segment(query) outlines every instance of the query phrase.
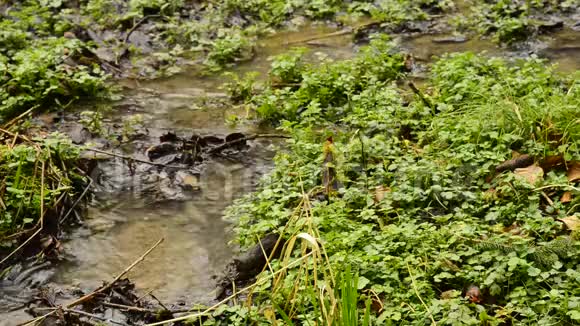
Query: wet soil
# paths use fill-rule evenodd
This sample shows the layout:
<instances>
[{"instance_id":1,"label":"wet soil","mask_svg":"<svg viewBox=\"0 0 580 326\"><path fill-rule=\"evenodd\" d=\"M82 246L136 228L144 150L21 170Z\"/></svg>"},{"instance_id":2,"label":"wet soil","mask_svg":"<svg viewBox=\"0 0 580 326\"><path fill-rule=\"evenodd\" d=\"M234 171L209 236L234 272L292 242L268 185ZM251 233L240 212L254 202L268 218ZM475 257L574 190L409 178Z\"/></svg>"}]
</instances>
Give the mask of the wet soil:
<instances>
[{"instance_id":1,"label":"wet soil","mask_svg":"<svg viewBox=\"0 0 580 326\"><path fill-rule=\"evenodd\" d=\"M180 172L147 165L130 168L122 158L100 160L92 200L82 224L68 233L62 243L62 259L36 268L37 264L24 265L23 270L33 270L28 276L17 281L0 280L0 325L13 325L30 318L20 307L34 292L25 290L47 285L57 288L93 289L122 270L162 236L166 241L148 257L144 263L128 275L142 293L152 291L162 302L209 303L215 298L215 278L235 254L236 248L227 244L231 237L227 224L222 220L223 210L234 200L254 189L260 176L271 168L274 149L282 142L273 140L256 140L240 155L232 157L216 157ZM245 107L231 105L220 86L225 80L223 76L203 77L194 68L174 77L146 82L127 80L119 82L125 89L123 99L115 104L106 119L109 124L120 124L132 114L142 114L143 120L142 136L118 147L114 151L147 160L146 150L168 131L184 136L195 134L223 137L233 132L249 134L267 132L251 124L228 126L224 121L232 114L245 115ZM558 33L546 36L518 50L503 49L486 40L466 39L440 35L400 36L396 39L403 50L411 52L424 66L434 57L451 52L472 51L512 57L523 57L535 54L558 63L561 71L568 72L580 69L580 32L566 29ZM323 57L338 59L351 57L357 48L350 33L327 37L338 30L320 25L306 25L301 30L282 32L261 41L255 59L234 68L235 72L259 71L264 77L269 65L269 56L281 53L294 46L310 47L310 60L316 61ZM60 127L65 130L75 123L70 119ZM96 109L91 104L78 110ZM418 69L415 73L424 76L425 69Z\"/></svg>"}]
</instances>

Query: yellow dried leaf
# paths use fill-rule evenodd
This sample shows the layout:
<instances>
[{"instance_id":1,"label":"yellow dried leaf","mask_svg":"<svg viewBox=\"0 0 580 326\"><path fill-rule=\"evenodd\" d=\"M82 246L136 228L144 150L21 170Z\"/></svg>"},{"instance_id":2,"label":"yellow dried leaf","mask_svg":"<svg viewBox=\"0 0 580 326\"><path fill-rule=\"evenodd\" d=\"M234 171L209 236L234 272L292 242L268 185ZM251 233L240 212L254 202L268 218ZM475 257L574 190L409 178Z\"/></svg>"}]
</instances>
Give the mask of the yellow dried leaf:
<instances>
[{"instance_id":1,"label":"yellow dried leaf","mask_svg":"<svg viewBox=\"0 0 580 326\"><path fill-rule=\"evenodd\" d=\"M542 168L534 164L524 168L519 168L515 169L514 173L526 179L530 184L534 185L543 178L544 173Z\"/></svg>"},{"instance_id":2,"label":"yellow dried leaf","mask_svg":"<svg viewBox=\"0 0 580 326\"><path fill-rule=\"evenodd\" d=\"M390 192L390 188L382 185L375 187L375 194L374 199L375 203L381 202L384 198L386 193L389 192Z\"/></svg>"},{"instance_id":3,"label":"yellow dried leaf","mask_svg":"<svg viewBox=\"0 0 580 326\"><path fill-rule=\"evenodd\" d=\"M560 200L563 203L567 203L572 201L572 193L569 191L565 191Z\"/></svg>"},{"instance_id":4,"label":"yellow dried leaf","mask_svg":"<svg viewBox=\"0 0 580 326\"><path fill-rule=\"evenodd\" d=\"M188 175L184 177L183 182L184 184L189 185L193 187L197 186L197 184L198 182L196 177L189 175Z\"/></svg>"},{"instance_id":5,"label":"yellow dried leaf","mask_svg":"<svg viewBox=\"0 0 580 326\"><path fill-rule=\"evenodd\" d=\"M576 182L574 181L580 180L580 162L572 162L572 163L568 165L567 177L569 182Z\"/></svg>"},{"instance_id":6,"label":"yellow dried leaf","mask_svg":"<svg viewBox=\"0 0 580 326\"><path fill-rule=\"evenodd\" d=\"M580 229L580 219L576 216L568 216L568 217L560 219L559 220L564 223L569 230L574 231Z\"/></svg>"}]
</instances>

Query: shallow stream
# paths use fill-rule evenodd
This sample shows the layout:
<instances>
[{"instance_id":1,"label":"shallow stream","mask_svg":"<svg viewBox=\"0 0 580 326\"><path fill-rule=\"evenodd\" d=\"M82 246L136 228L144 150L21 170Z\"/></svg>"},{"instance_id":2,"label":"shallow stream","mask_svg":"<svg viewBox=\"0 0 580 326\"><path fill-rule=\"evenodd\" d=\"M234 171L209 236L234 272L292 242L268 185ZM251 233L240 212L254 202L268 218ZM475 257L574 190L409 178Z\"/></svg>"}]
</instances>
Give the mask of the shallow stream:
<instances>
[{"instance_id":1,"label":"shallow stream","mask_svg":"<svg viewBox=\"0 0 580 326\"><path fill-rule=\"evenodd\" d=\"M219 273L233 256L237 248L227 244L231 237L228 224L222 220L223 211L233 200L253 190L259 178L270 169L276 144L271 141L254 141L242 160L217 159L203 164L199 170L190 171L199 190L188 192L175 191L170 185L161 190L159 184L164 176L157 175L150 169L139 171L132 176L124 161L117 159L102 163L102 174L83 226L73 229L63 241L65 261L52 268L45 278L58 287L77 287L84 290L94 289L124 269L162 236L166 241L128 275L143 293L151 291L163 302L208 303L214 299L214 275ZM233 132L254 133L259 131L253 125L229 126L224 122L230 114L244 114L244 107L229 107L220 85L225 80L222 76L204 77L193 71L165 79L147 82L123 81L127 91L111 119L121 121L128 115L138 113L143 115L148 134L145 140L131 145L132 155L146 159L144 152L147 145L168 131L184 134L207 134L223 136ZM425 64L433 57L449 52L470 51L517 57L530 56L530 51L559 63L562 71L567 72L580 69L580 32L564 30L530 46L532 50L510 52L487 41L469 40L462 42L440 42L441 35L406 36L397 38L401 48L412 53L420 64ZM303 30L283 32L260 42L256 58L235 68L237 72L258 71L264 74L269 66L269 56L283 52L292 46L287 42L297 42L312 49L312 61L321 57L348 58L357 50L350 34L312 40L336 30L322 26L307 26ZM13 325L28 318L22 311L7 313L0 308L0 325ZM144 186L142 176L155 175L154 180ZM151 195L161 191L165 194L164 201Z\"/></svg>"}]
</instances>

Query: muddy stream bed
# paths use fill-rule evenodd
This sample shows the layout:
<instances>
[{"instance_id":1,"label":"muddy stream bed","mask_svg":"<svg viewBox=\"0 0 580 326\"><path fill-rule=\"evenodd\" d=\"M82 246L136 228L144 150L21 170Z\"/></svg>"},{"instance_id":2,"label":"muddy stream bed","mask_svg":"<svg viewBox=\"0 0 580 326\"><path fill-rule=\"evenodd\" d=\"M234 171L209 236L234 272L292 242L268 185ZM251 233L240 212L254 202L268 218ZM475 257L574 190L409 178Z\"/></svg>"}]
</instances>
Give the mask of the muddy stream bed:
<instances>
[{"instance_id":1,"label":"muddy stream bed","mask_svg":"<svg viewBox=\"0 0 580 326\"><path fill-rule=\"evenodd\" d=\"M30 318L21 307L36 287L48 285L57 288L76 288L86 291L96 288L124 269L162 236L166 241L149 255L144 262L128 274L140 293L152 292L164 303L182 303L186 306L196 303L209 304L215 299L215 275L219 274L236 253L236 247L227 244L232 237L228 224L222 220L223 211L235 199L252 191L261 176L269 171L276 148L284 143L279 140L252 140L243 152L231 157L215 157L189 169L168 172L155 166L137 165L132 172L123 159L117 158L100 161L94 187L95 192L81 226L70 229L62 243L62 259L57 262L31 267L31 272L22 277L0 282L0 325L15 325ZM231 127L224 121L232 114L245 115L245 108L231 105L220 86L225 80L222 76L202 77L195 70L169 78L149 82L123 81L124 98L114 105L108 120L120 123L132 114L141 114L147 134L123 147L123 153L147 160L145 152L148 147L159 142L159 137L171 132L185 137L193 134L223 137L233 133L251 134L276 131L259 129L256 125L247 124ZM412 53L418 63L413 75L418 78L424 77L426 65L431 58L449 52L472 51L512 57L524 57L533 54L558 62L563 73L580 69L580 32L565 29L526 46L525 50L511 51L499 48L489 41L446 38L442 35L400 36L396 38L402 49ZM336 59L349 58L357 50L350 34L311 40L336 30L322 26L310 26L298 32L281 32L261 42L254 60L235 67L236 72L260 71L263 76L269 67L269 56L281 53L291 47L287 42L309 47L313 62L325 56Z\"/></svg>"}]
</instances>

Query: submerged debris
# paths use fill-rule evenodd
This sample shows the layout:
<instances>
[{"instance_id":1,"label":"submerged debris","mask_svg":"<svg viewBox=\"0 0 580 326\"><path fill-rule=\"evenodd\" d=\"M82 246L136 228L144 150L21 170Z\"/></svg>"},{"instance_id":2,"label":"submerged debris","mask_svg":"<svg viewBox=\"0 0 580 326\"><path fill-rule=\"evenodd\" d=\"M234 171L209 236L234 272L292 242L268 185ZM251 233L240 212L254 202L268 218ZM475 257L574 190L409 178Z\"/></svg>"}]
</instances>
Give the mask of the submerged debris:
<instances>
[{"instance_id":1,"label":"submerged debris","mask_svg":"<svg viewBox=\"0 0 580 326\"><path fill-rule=\"evenodd\" d=\"M233 294L234 288L241 288L253 282L256 276L265 269L268 260L278 259L286 242L277 235L272 233L265 236L261 239L259 243L254 246L237 258L234 259L225 269L224 274L217 282L217 290L216 299L221 300Z\"/></svg>"}]
</instances>

